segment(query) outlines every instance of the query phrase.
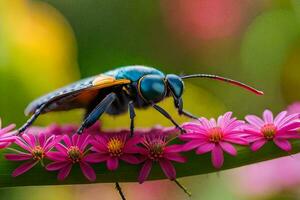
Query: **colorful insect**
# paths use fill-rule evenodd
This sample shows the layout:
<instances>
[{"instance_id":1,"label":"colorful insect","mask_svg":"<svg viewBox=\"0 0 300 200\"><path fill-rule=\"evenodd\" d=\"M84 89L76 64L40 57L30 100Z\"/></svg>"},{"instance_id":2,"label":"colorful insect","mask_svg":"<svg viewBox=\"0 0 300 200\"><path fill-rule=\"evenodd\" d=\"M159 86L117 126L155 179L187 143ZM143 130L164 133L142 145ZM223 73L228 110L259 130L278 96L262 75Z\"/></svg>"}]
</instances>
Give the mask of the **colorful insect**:
<instances>
[{"instance_id":1,"label":"colorful insect","mask_svg":"<svg viewBox=\"0 0 300 200\"><path fill-rule=\"evenodd\" d=\"M201 74L188 75L180 76L172 74L165 74L158 70L150 67L142 66L126 66L95 76L81 80L52 92L41 97L29 104L25 111L26 115L32 114L31 118L19 129L19 133L25 131L35 120L39 115L47 112L68 110L76 108L86 108L86 113L84 119L77 133L82 133L84 129L89 127L95 123L101 116L104 112L111 115L117 115L129 111L131 123L130 125L131 135L134 131L135 108L145 108L151 106L167 118L180 130L184 131L172 118L169 113L156 104L165 98L171 96L173 97L175 106L179 114L194 119L198 118L183 109L183 103L182 96L184 89L184 79L195 78L209 78L227 82L241 87L260 95L264 93L240 82L215 75Z\"/></svg>"}]
</instances>

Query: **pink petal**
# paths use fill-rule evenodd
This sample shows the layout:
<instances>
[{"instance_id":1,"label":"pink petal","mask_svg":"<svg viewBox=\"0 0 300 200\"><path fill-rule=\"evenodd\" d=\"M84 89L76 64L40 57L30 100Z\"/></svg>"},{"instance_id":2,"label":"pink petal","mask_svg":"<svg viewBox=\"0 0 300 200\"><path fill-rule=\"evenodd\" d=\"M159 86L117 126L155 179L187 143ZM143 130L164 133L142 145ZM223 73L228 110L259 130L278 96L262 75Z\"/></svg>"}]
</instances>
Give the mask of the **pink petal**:
<instances>
[{"instance_id":1,"label":"pink petal","mask_svg":"<svg viewBox=\"0 0 300 200\"><path fill-rule=\"evenodd\" d=\"M46 157L51 160L56 161L66 161L67 159L67 158L66 154L62 154L61 152L48 152L47 154L46 152Z\"/></svg>"},{"instance_id":2,"label":"pink petal","mask_svg":"<svg viewBox=\"0 0 300 200\"><path fill-rule=\"evenodd\" d=\"M91 135L87 135L87 136L80 139L78 143L79 148L82 150L84 150L87 146L88 145L89 145L91 137L89 136Z\"/></svg>"},{"instance_id":3,"label":"pink petal","mask_svg":"<svg viewBox=\"0 0 300 200\"><path fill-rule=\"evenodd\" d=\"M217 144L213 150L212 149L211 157L212 163L214 167L218 169L222 167L224 161L223 152L220 146L218 145Z\"/></svg>"},{"instance_id":4,"label":"pink petal","mask_svg":"<svg viewBox=\"0 0 300 200\"><path fill-rule=\"evenodd\" d=\"M187 122L189 123L184 123L182 126L182 128L188 131L190 131L198 133L200 132L201 133L205 133L207 130L199 123Z\"/></svg>"},{"instance_id":5,"label":"pink petal","mask_svg":"<svg viewBox=\"0 0 300 200\"><path fill-rule=\"evenodd\" d=\"M66 145L68 147L72 146L72 142L71 141L70 136L66 135L64 135L62 139Z\"/></svg>"},{"instance_id":6,"label":"pink petal","mask_svg":"<svg viewBox=\"0 0 300 200\"><path fill-rule=\"evenodd\" d=\"M123 153L136 154L136 153L145 155L148 154L148 151L144 148L136 146L126 146L125 148L124 146Z\"/></svg>"},{"instance_id":7,"label":"pink petal","mask_svg":"<svg viewBox=\"0 0 300 200\"><path fill-rule=\"evenodd\" d=\"M1 129L1 126L0 129L0 135L5 134L10 131L14 129L16 126L15 124L11 124L6 127Z\"/></svg>"},{"instance_id":8,"label":"pink petal","mask_svg":"<svg viewBox=\"0 0 300 200\"><path fill-rule=\"evenodd\" d=\"M215 148L215 143L208 142L210 143L206 143L198 147L196 151L197 154L202 154L212 151L213 148Z\"/></svg>"},{"instance_id":9,"label":"pink petal","mask_svg":"<svg viewBox=\"0 0 300 200\"><path fill-rule=\"evenodd\" d=\"M273 140L276 145L280 148L285 151L291 151L292 147L289 141L281 139L276 139L276 138Z\"/></svg>"},{"instance_id":10,"label":"pink petal","mask_svg":"<svg viewBox=\"0 0 300 200\"><path fill-rule=\"evenodd\" d=\"M260 149L267 141L266 139L262 139L258 140L256 142L252 143L250 147L252 151L256 151Z\"/></svg>"},{"instance_id":11,"label":"pink petal","mask_svg":"<svg viewBox=\"0 0 300 200\"><path fill-rule=\"evenodd\" d=\"M125 154L121 155L120 159L128 163L133 164L139 164L141 162L138 158L133 155L128 154Z\"/></svg>"},{"instance_id":12,"label":"pink petal","mask_svg":"<svg viewBox=\"0 0 300 200\"><path fill-rule=\"evenodd\" d=\"M63 180L68 176L72 168L72 164L70 162L69 164L62 168L61 169L58 174L58 180L62 181Z\"/></svg>"},{"instance_id":13,"label":"pink petal","mask_svg":"<svg viewBox=\"0 0 300 200\"><path fill-rule=\"evenodd\" d=\"M91 153L87 155L84 158L85 161L91 163L98 163L103 162L109 159L110 158L109 154L95 153Z\"/></svg>"},{"instance_id":14,"label":"pink petal","mask_svg":"<svg viewBox=\"0 0 300 200\"><path fill-rule=\"evenodd\" d=\"M74 136L73 134L71 138L72 140L72 145L76 146L80 146L78 144L80 140L81 137L84 137L84 135L74 134Z\"/></svg>"},{"instance_id":15,"label":"pink petal","mask_svg":"<svg viewBox=\"0 0 300 200\"><path fill-rule=\"evenodd\" d=\"M58 162L53 162L49 164L45 167L46 169L46 170L50 171L54 171L59 170L65 167L71 163L67 161L56 161Z\"/></svg>"},{"instance_id":16,"label":"pink petal","mask_svg":"<svg viewBox=\"0 0 300 200\"><path fill-rule=\"evenodd\" d=\"M139 183L143 183L148 177L150 173L152 167L152 163L153 164L151 160L147 160L142 167L142 168L139 175L138 179Z\"/></svg>"},{"instance_id":17,"label":"pink petal","mask_svg":"<svg viewBox=\"0 0 300 200\"><path fill-rule=\"evenodd\" d=\"M46 139L46 135L43 133L39 134L38 137L39 144L41 147L45 147L44 146Z\"/></svg>"},{"instance_id":18,"label":"pink petal","mask_svg":"<svg viewBox=\"0 0 300 200\"><path fill-rule=\"evenodd\" d=\"M29 145L22 140L23 139L17 138L15 141L16 144L22 148L28 151L29 153L31 150L32 149L28 146Z\"/></svg>"},{"instance_id":19,"label":"pink petal","mask_svg":"<svg viewBox=\"0 0 300 200\"><path fill-rule=\"evenodd\" d=\"M290 130L299 129L300 127L300 121L296 121L298 122L291 122L287 124L286 124L283 126L278 130L278 134L283 133Z\"/></svg>"},{"instance_id":20,"label":"pink petal","mask_svg":"<svg viewBox=\"0 0 300 200\"><path fill-rule=\"evenodd\" d=\"M0 142L14 142L15 141L15 137L13 136L9 136L11 137L0 138Z\"/></svg>"},{"instance_id":21,"label":"pink petal","mask_svg":"<svg viewBox=\"0 0 300 200\"><path fill-rule=\"evenodd\" d=\"M180 153L164 153L164 158L166 158L166 159L181 163L183 163L187 162L187 159L179 154Z\"/></svg>"},{"instance_id":22,"label":"pink petal","mask_svg":"<svg viewBox=\"0 0 300 200\"><path fill-rule=\"evenodd\" d=\"M248 137L244 138L237 136L226 136L226 138L224 138L224 141L236 144L243 145L248 145L249 143L248 144L249 139ZM257 137L255 136L255 139L259 137ZM261 139L262 137L258 138Z\"/></svg>"},{"instance_id":23,"label":"pink petal","mask_svg":"<svg viewBox=\"0 0 300 200\"><path fill-rule=\"evenodd\" d=\"M55 145L59 143L62 137L60 136L56 136L52 135L54 136L49 137L44 144L44 148L46 152L52 149Z\"/></svg>"},{"instance_id":24,"label":"pink petal","mask_svg":"<svg viewBox=\"0 0 300 200\"><path fill-rule=\"evenodd\" d=\"M133 146L139 143L140 142L142 137L138 135L134 136L126 141L125 147L126 146Z\"/></svg>"},{"instance_id":25,"label":"pink petal","mask_svg":"<svg viewBox=\"0 0 300 200\"><path fill-rule=\"evenodd\" d=\"M273 123L273 113L269 110L265 110L263 113L263 118L266 123L269 124Z\"/></svg>"},{"instance_id":26,"label":"pink petal","mask_svg":"<svg viewBox=\"0 0 300 200\"><path fill-rule=\"evenodd\" d=\"M94 170L88 163L84 162L80 162L80 167L85 177L90 181L95 181L96 179L96 175Z\"/></svg>"},{"instance_id":27,"label":"pink petal","mask_svg":"<svg viewBox=\"0 0 300 200\"><path fill-rule=\"evenodd\" d=\"M264 125L264 121L258 117L254 115L247 115L245 118L249 123L259 129Z\"/></svg>"},{"instance_id":28,"label":"pink petal","mask_svg":"<svg viewBox=\"0 0 300 200\"><path fill-rule=\"evenodd\" d=\"M300 134L296 131L287 131L287 132L280 134L276 134L275 138L280 139L300 139Z\"/></svg>"},{"instance_id":29,"label":"pink petal","mask_svg":"<svg viewBox=\"0 0 300 200\"><path fill-rule=\"evenodd\" d=\"M165 159L161 159L160 158L159 163L164 173L167 177L168 178L171 180L175 180L176 178L176 171L173 165L169 160Z\"/></svg>"},{"instance_id":30,"label":"pink petal","mask_svg":"<svg viewBox=\"0 0 300 200\"><path fill-rule=\"evenodd\" d=\"M10 144L11 146L11 143L3 142L5 143L1 142L0 143L0 149L7 148Z\"/></svg>"},{"instance_id":31,"label":"pink petal","mask_svg":"<svg viewBox=\"0 0 300 200\"><path fill-rule=\"evenodd\" d=\"M5 158L8 160L17 161L21 161L28 160L32 158L32 155L30 154L25 153L21 153L19 154L5 154Z\"/></svg>"},{"instance_id":32,"label":"pink petal","mask_svg":"<svg viewBox=\"0 0 300 200\"><path fill-rule=\"evenodd\" d=\"M287 112L285 111L280 112L275 118L274 123L276 125L280 123L285 117L287 114Z\"/></svg>"},{"instance_id":33,"label":"pink petal","mask_svg":"<svg viewBox=\"0 0 300 200\"><path fill-rule=\"evenodd\" d=\"M20 175L26 172L36 165L39 161L28 161L30 162L26 162L21 165L13 171L12 176L15 177Z\"/></svg>"},{"instance_id":34,"label":"pink petal","mask_svg":"<svg viewBox=\"0 0 300 200\"><path fill-rule=\"evenodd\" d=\"M205 118L203 117L199 119L200 123L202 124L205 129L210 129L211 127L210 122Z\"/></svg>"},{"instance_id":35,"label":"pink petal","mask_svg":"<svg viewBox=\"0 0 300 200\"><path fill-rule=\"evenodd\" d=\"M167 153L169 153L182 152L183 145L178 145L174 144L176 145L170 145L165 147L164 151Z\"/></svg>"},{"instance_id":36,"label":"pink petal","mask_svg":"<svg viewBox=\"0 0 300 200\"><path fill-rule=\"evenodd\" d=\"M59 143L55 145L55 148L60 152L65 155L67 155L67 151L68 151L67 147L60 143Z\"/></svg>"},{"instance_id":37,"label":"pink petal","mask_svg":"<svg viewBox=\"0 0 300 200\"><path fill-rule=\"evenodd\" d=\"M203 139L207 138L207 136L203 134L195 133L185 133L187 134L183 134L179 136L180 139L185 141L188 140L199 139Z\"/></svg>"},{"instance_id":38,"label":"pink petal","mask_svg":"<svg viewBox=\"0 0 300 200\"><path fill-rule=\"evenodd\" d=\"M289 121L295 120L299 118L299 115L297 114L290 114L292 115L288 115L277 124L274 124L279 128L277 129L281 129L281 127L285 125L285 124L291 122Z\"/></svg>"},{"instance_id":39,"label":"pink petal","mask_svg":"<svg viewBox=\"0 0 300 200\"><path fill-rule=\"evenodd\" d=\"M119 161L117 157L111 157L108 159L106 165L107 163L107 168L112 171L117 169L119 165Z\"/></svg>"},{"instance_id":40,"label":"pink petal","mask_svg":"<svg viewBox=\"0 0 300 200\"><path fill-rule=\"evenodd\" d=\"M182 151L189 151L198 147L208 142L201 140L192 140L192 141L185 143L182 148Z\"/></svg>"},{"instance_id":41,"label":"pink petal","mask_svg":"<svg viewBox=\"0 0 300 200\"><path fill-rule=\"evenodd\" d=\"M229 144L231 143L225 142L219 142L220 145L223 150L229 154L233 156L236 156L237 154L237 152L233 145Z\"/></svg>"}]
</instances>

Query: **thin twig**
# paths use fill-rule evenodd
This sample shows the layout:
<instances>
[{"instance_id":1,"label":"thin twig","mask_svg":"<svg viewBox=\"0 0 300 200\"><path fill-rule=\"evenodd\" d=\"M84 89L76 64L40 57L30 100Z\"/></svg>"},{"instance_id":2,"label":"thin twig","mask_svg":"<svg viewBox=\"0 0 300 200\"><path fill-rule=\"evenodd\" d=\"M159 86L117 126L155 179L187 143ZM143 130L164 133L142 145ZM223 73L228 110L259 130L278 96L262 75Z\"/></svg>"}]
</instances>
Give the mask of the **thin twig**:
<instances>
[{"instance_id":1,"label":"thin twig","mask_svg":"<svg viewBox=\"0 0 300 200\"><path fill-rule=\"evenodd\" d=\"M126 200L126 199L121 187L117 181L115 184L115 188L117 189L122 200Z\"/></svg>"},{"instance_id":2,"label":"thin twig","mask_svg":"<svg viewBox=\"0 0 300 200\"><path fill-rule=\"evenodd\" d=\"M178 186L183 190L185 194L187 194L190 198L192 196L191 192L183 185L179 182L178 181L176 178L174 181L177 185Z\"/></svg>"}]
</instances>

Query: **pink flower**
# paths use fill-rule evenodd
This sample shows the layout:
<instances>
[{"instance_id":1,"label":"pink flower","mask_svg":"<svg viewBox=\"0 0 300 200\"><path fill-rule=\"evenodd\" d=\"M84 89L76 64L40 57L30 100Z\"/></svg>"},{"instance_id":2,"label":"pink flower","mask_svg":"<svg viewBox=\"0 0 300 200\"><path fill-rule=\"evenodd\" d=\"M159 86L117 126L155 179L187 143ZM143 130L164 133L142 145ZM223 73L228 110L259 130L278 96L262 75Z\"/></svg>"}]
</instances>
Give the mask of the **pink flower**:
<instances>
[{"instance_id":1,"label":"pink flower","mask_svg":"<svg viewBox=\"0 0 300 200\"><path fill-rule=\"evenodd\" d=\"M12 154L6 154L5 157L7 160L16 161L27 161L21 165L13 171L12 176L15 177L20 175L26 172L36 165L36 164L40 162L43 166L43 159L48 156L49 153L51 149L52 149L59 139L59 138L55 136L51 136L47 138L46 134L40 133L42 134L36 135L32 134L28 132L27 133L22 135L22 136L16 138L15 142L19 147L23 148L26 152L19 151L17 150L13 150L18 153Z\"/></svg>"},{"instance_id":2,"label":"pink flower","mask_svg":"<svg viewBox=\"0 0 300 200\"><path fill-rule=\"evenodd\" d=\"M183 163L187 161L185 157L184 157L179 154L182 150L182 145L168 145L169 142L168 137L169 135L165 134L162 129L153 129L150 133L144 134L141 141L142 147L139 147L139 152L143 157L144 164L143 165L138 178L139 183L143 183L148 177L150 173L152 167L154 163L159 163L160 166L167 178L173 181L176 177L176 171L171 161L180 162L178 163Z\"/></svg>"},{"instance_id":3,"label":"pink flower","mask_svg":"<svg viewBox=\"0 0 300 200\"><path fill-rule=\"evenodd\" d=\"M188 141L184 146L184 150L187 151L197 148L196 151L197 154L203 154L211 151L211 157L212 163L215 168L221 168L224 161L223 150L227 153L233 156L237 155L237 152L235 148L231 143L242 145L248 145L248 143L243 137L244 135L240 127L244 124L244 121L238 120L235 118L231 118L233 112L228 112L219 117L217 121L213 118L209 120L205 118L200 118L198 123L191 122L183 124L183 128L188 132L178 137L183 140Z\"/></svg>"},{"instance_id":4,"label":"pink flower","mask_svg":"<svg viewBox=\"0 0 300 200\"><path fill-rule=\"evenodd\" d=\"M87 179L91 181L95 181L96 175L93 169L88 162L87 157L89 149L88 147L90 143L90 135L86 134L81 135L75 134L73 136L65 135L63 136L62 140L65 144L59 143L54 146L59 151L53 152L48 152L48 158L54 161L46 166L46 169L50 171L55 171L59 170L58 175L58 180L64 180L69 174L71 170L73 165L78 163L84 175Z\"/></svg>"},{"instance_id":5,"label":"pink flower","mask_svg":"<svg viewBox=\"0 0 300 200\"><path fill-rule=\"evenodd\" d=\"M117 132L107 133L94 136L95 140L92 140L91 143L93 145L92 150L96 153L92 153L86 156L86 160L92 163L102 162L106 161L106 165L109 170L116 170L119 165L119 160L122 160L128 163L133 164L137 164L141 162L135 155L137 152L136 144L138 144L140 140L140 136L134 136L130 139L130 131L122 130Z\"/></svg>"},{"instance_id":6,"label":"pink flower","mask_svg":"<svg viewBox=\"0 0 300 200\"><path fill-rule=\"evenodd\" d=\"M15 141L15 136L16 132L15 131L11 131L15 128L15 124L11 124L6 127L2 128L2 122L0 117L0 149L6 148L7 147L12 143Z\"/></svg>"},{"instance_id":7,"label":"pink flower","mask_svg":"<svg viewBox=\"0 0 300 200\"><path fill-rule=\"evenodd\" d=\"M263 114L263 119L260 118L254 115L249 115L245 117L249 124L245 126L244 131L248 134L247 138L250 143L251 141L251 150L256 151L262 147L265 143L269 141L273 141L278 147L285 151L290 151L292 148L290 143L287 139L299 139L300 137L296 130L296 129L300 128L300 120L296 118L298 118L298 114L287 115L286 111L279 113L274 119L271 111L265 110Z\"/></svg>"}]
</instances>

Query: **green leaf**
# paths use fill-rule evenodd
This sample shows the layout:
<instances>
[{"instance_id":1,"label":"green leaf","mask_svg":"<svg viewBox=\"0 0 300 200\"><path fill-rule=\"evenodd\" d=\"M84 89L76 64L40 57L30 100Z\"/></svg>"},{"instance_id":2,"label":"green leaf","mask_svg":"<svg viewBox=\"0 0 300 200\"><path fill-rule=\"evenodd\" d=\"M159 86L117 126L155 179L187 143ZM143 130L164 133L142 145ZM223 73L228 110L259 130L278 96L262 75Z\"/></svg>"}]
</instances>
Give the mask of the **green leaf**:
<instances>
[{"instance_id":1,"label":"green leaf","mask_svg":"<svg viewBox=\"0 0 300 200\"><path fill-rule=\"evenodd\" d=\"M1 165L0 172L0 187L30 186L39 185L49 185L82 184L92 183L85 179L78 165L74 166L68 178L64 181L58 181L56 177L57 173L55 172L48 172L40 165L38 165L26 173L20 176L15 178L11 176L12 171L22 163L20 162L14 162L5 160L3 155L9 150L3 150L0 161ZM292 141L294 149L288 153L283 151L273 144L273 142L269 142L260 150L256 152L252 152L248 147L238 147L238 155L234 157L225 154L225 161L221 170L224 170L238 167L260 162L293 154L300 152L300 140ZM113 172L106 169L105 163L93 165L97 175L96 183L124 182L136 182L141 165L130 165L122 162L118 170ZM193 152L189 152L185 154L188 158L188 162L183 164L174 163L177 173L177 178L181 177L205 174L218 171L211 165L210 154L197 155ZM158 165L154 165L150 174L149 180L165 179L165 177Z\"/></svg>"}]
</instances>

